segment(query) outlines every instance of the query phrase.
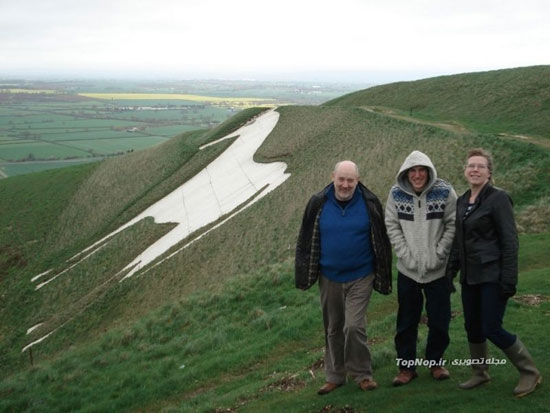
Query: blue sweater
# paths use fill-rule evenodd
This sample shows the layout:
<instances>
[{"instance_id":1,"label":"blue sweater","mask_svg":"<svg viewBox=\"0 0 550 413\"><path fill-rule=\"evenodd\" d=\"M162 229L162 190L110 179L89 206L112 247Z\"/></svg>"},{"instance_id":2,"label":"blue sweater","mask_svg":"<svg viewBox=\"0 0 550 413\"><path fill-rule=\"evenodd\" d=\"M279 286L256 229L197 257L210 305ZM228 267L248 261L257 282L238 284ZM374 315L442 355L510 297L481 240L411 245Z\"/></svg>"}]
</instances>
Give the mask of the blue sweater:
<instances>
[{"instance_id":1,"label":"blue sweater","mask_svg":"<svg viewBox=\"0 0 550 413\"><path fill-rule=\"evenodd\" d=\"M343 209L335 198L334 188L332 187L327 194L328 198L324 205L320 218L320 243L321 247L320 262L321 273L332 281L344 283L367 276L374 271L374 254L372 248L370 235L371 231L371 223L365 202L361 195L360 191L356 189L350 201Z\"/></svg>"}]
</instances>

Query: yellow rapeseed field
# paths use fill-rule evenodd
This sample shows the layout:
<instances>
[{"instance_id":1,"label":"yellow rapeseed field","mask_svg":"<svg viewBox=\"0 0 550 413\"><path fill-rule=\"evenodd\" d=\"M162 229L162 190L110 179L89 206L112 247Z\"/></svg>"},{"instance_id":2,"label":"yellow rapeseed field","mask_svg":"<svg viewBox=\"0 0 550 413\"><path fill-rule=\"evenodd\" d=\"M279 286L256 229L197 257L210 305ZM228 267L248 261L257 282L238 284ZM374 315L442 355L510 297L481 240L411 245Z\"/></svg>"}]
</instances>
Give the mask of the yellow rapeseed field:
<instances>
[{"instance_id":1,"label":"yellow rapeseed field","mask_svg":"<svg viewBox=\"0 0 550 413\"><path fill-rule=\"evenodd\" d=\"M258 102L272 101L275 99L259 98L245 98L225 97L203 96L199 95L183 94L153 93L79 93L80 96L106 100L183 100L199 102L214 103L225 103L248 106Z\"/></svg>"}]
</instances>

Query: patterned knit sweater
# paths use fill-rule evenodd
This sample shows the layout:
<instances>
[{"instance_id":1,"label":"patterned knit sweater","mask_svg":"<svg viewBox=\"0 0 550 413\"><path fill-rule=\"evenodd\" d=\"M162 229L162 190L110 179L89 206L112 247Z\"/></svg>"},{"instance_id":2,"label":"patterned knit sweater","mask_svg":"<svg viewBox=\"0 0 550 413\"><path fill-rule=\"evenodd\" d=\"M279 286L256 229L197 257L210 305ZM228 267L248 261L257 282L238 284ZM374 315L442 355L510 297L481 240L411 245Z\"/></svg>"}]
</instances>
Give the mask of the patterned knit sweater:
<instances>
[{"instance_id":1,"label":"patterned knit sweater","mask_svg":"<svg viewBox=\"0 0 550 413\"><path fill-rule=\"evenodd\" d=\"M402 165L396 178L396 184L392 187L388 196L385 213L385 221L388 234L398 259L397 267L400 272L419 283L427 283L443 277L445 273L445 269L455 232L456 193L450 184L437 177L437 172L429 157L420 151L413 151L406 159ZM408 170L414 166L425 166L429 172L428 182L423 191L419 194L414 191L408 179Z\"/></svg>"}]
</instances>

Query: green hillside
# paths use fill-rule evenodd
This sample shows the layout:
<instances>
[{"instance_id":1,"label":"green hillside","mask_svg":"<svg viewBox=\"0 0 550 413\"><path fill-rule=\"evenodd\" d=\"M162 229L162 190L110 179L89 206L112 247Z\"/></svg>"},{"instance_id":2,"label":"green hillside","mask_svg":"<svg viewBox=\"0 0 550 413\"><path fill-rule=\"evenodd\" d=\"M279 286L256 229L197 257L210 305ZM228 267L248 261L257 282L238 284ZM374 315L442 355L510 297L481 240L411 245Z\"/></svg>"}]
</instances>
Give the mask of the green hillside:
<instances>
[{"instance_id":1,"label":"green hillside","mask_svg":"<svg viewBox=\"0 0 550 413\"><path fill-rule=\"evenodd\" d=\"M534 66L522 68L499 70L480 73L472 73L432 78L409 82L402 82L374 87L337 98L325 104L327 106L343 106L393 108L404 114L428 120L451 121L458 122L474 131L481 132L532 135L550 139L550 66Z\"/></svg>"},{"instance_id":2,"label":"green hillside","mask_svg":"<svg viewBox=\"0 0 550 413\"><path fill-rule=\"evenodd\" d=\"M452 379L444 383L433 382L424 371L418 381L400 390L389 385L396 371L393 338L397 295L374 296L368 312L368 331L380 390L366 395L350 385L323 399L314 393L325 379L320 363L324 343L317 288L304 292L293 289L293 257L299 222L308 197L329 182L331 169L339 159L353 159L359 166L362 179L384 202L401 162L415 148L429 154L440 174L461 192L467 187L461 174L466 150L481 145L495 155L497 184L511 192L522 231L519 295L540 294L543 300L550 297L550 258L545 250L550 240L547 205L550 198L550 152L544 147L471 129L464 134L363 109L363 105L333 103L322 106L279 107L280 121L255 156L258 162L286 161L291 177L272 193L162 264L120 283L115 274L141 250L169 230L170 224L157 225L149 218L118 234L113 241L85 262L36 292L30 278L49 268L67 268L66 259L128 220L198 172L231 142L219 144L200 152L197 145L228 133L260 110L241 113L217 130L180 135L157 147L93 165L67 169L63 179L48 171L0 181L0 264L0 411L321 411L414 410L434 405L469 412L483 401L485 408L543 411L550 399L542 390L518 402L510 395L517 376L510 365L493 369L494 383L476 392L460 392L455 385L470 374L465 367L451 367ZM550 309L549 301L536 306L520 300L512 302L505 322L525 341L545 376L550 375L544 328ZM459 294L454 294L449 360L468 357ZM33 347L32 355L20 349L54 329L54 333ZM515 107L515 96L509 96L508 107ZM46 204L51 197L54 203L46 208L33 207ZM488 79L499 70L478 75ZM27 328L44 323L27 335ZM421 327L422 342L428 331Z\"/></svg>"}]
</instances>

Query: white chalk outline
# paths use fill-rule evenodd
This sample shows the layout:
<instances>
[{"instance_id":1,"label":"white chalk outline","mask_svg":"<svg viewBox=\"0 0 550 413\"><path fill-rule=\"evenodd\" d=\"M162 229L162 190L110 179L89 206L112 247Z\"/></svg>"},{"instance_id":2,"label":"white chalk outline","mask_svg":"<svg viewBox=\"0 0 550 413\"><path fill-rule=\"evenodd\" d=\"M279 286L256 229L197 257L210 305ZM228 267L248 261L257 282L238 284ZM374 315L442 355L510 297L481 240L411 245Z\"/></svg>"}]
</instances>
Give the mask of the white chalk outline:
<instances>
[{"instance_id":1,"label":"white chalk outline","mask_svg":"<svg viewBox=\"0 0 550 413\"><path fill-rule=\"evenodd\" d=\"M114 235L147 217L153 217L156 223L177 223L175 227L143 251L117 274L130 270L120 281L130 277L154 261L191 234L230 213L228 217L150 267L146 272L174 256L190 245L252 205L280 185L291 176L285 172L287 165L283 162L275 162L267 164L256 163L253 159L254 154L274 128L279 119L279 114L274 108L264 113L248 124L215 142L239 136L236 140L219 156L200 172L168 195L119 228L83 250L68 261L72 261L87 253L85 257L37 286L36 291L84 261L105 246ZM22 352L42 341L66 323L24 347ZM33 282L52 271L48 270L32 278ZM248 200L245 206L240 206Z\"/></svg>"}]
</instances>

